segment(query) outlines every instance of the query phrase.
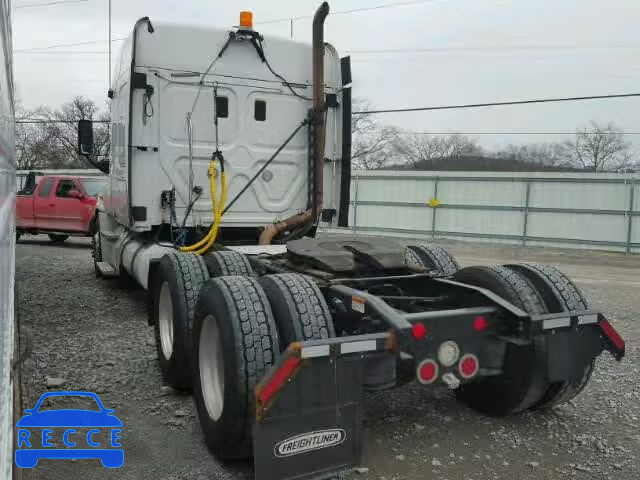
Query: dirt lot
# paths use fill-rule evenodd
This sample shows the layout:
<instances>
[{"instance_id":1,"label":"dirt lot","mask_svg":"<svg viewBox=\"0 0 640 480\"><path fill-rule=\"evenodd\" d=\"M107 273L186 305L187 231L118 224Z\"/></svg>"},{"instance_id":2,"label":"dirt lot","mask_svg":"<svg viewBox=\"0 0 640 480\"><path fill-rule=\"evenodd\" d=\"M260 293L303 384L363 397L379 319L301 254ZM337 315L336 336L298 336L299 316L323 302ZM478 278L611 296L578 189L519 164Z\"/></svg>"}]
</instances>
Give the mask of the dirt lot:
<instances>
[{"instance_id":1,"label":"dirt lot","mask_svg":"<svg viewBox=\"0 0 640 480\"><path fill-rule=\"evenodd\" d=\"M599 358L596 371L587 389L571 403L544 413L526 413L520 416L497 420L481 416L458 404L447 390L411 384L403 389L368 395L366 404L364 465L368 471L346 477L379 479L561 479L640 479L640 396L638 339L640 330L640 258L613 254L450 243L448 247L462 265L503 263L508 260L548 262L560 268L574 279L595 306L609 316L627 341L627 357L618 365L607 353ZM220 465L204 447L192 399L163 387L157 365L153 333L146 323L145 292L119 283L94 278L88 240L70 240L62 246L53 246L43 237L28 237L17 246L17 278L20 320L30 358L23 368L25 408L31 408L47 388L96 391L107 408L114 408L123 423L124 466L117 471L104 469L98 461L41 461L35 469L23 472L25 479L117 478L132 479L199 479L252 478L249 464Z\"/></svg>"}]
</instances>

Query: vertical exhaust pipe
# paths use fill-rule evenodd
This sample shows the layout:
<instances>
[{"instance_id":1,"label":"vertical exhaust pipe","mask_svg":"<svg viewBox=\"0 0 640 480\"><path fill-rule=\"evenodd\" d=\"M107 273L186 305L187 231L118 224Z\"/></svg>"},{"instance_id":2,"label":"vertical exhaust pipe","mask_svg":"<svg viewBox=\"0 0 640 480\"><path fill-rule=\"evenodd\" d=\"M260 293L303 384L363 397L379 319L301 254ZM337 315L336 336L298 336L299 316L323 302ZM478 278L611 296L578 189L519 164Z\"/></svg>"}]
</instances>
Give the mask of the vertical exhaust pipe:
<instances>
[{"instance_id":1,"label":"vertical exhaust pipe","mask_svg":"<svg viewBox=\"0 0 640 480\"><path fill-rule=\"evenodd\" d=\"M313 118L314 140L313 150L315 183L314 188L315 198L312 207L313 220L317 219L323 208L323 184L325 143L326 131L325 122L324 61L325 48L324 41L324 22L329 13L329 6L328 2L323 2L316 11L313 20L312 44L313 54Z\"/></svg>"},{"instance_id":2,"label":"vertical exhaust pipe","mask_svg":"<svg viewBox=\"0 0 640 480\"><path fill-rule=\"evenodd\" d=\"M278 223L265 227L259 238L259 244L264 245L270 244L275 236L287 230L316 221L321 213L323 206L323 192L324 152L326 131L325 124L324 64L324 22L329 13L329 4L325 1L318 8L313 19L312 64L313 98L312 118L314 135L313 156L314 184L308 187L314 189L312 204L308 206L308 210L298 214Z\"/></svg>"}]
</instances>

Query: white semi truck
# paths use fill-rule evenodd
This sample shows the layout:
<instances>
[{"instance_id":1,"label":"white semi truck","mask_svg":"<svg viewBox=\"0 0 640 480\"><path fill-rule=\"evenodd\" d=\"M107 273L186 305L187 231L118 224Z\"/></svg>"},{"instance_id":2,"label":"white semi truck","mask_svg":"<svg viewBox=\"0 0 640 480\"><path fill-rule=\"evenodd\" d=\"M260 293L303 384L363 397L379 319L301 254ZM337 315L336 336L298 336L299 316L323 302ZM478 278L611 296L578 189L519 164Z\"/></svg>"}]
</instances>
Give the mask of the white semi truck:
<instances>
[{"instance_id":1,"label":"white semi truck","mask_svg":"<svg viewBox=\"0 0 640 480\"><path fill-rule=\"evenodd\" d=\"M351 123L350 62L324 41L323 26L330 7L324 2L313 17L313 45L262 36L253 26L250 12L241 13L240 27L229 29L199 28L156 23L145 17L138 21L123 48L110 91L112 131L110 181L93 246L96 275L106 277L130 274L148 293L149 324L155 328L159 364L166 382L176 388L192 389L206 443L220 460L254 457L257 479L322 478L359 463L362 444L362 391L394 388L414 379L425 385L442 384L456 390L458 400L487 415L504 415L552 406L573 399L588 383L596 357L606 350L621 360L625 343L601 313L592 311L571 281L552 267L521 264L459 268L454 258L435 245L398 246L395 242L345 236L315 236L318 225L347 226L349 199ZM91 156L93 148L91 122L79 122L79 152Z\"/></svg>"}]
</instances>

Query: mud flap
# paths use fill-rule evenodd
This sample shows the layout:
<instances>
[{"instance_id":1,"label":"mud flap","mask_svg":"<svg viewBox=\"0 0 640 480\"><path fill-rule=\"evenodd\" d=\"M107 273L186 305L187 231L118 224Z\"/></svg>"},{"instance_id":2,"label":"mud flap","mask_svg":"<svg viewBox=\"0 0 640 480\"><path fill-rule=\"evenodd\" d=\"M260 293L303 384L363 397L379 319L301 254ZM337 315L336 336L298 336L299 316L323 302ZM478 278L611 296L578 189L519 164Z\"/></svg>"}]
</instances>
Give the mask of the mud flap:
<instances>
[{"instance_id":1,"label":"mud flap","mask_svg":"<svg viewBox=\"0 0 640 480\"><path fill-rule=\"evenodd\" d=\"M360 463L362 448L362 402L365 359L378 355L387 355L384 351L392 348L391 335L386 333L298 343L292 344L278 362L261 381L256 389L256 419L253 430L255 476L256 480L320 479L333 477L340 471L354 467Z\"/></svg>"},{"instance_id":2,"label":"mud flap","mask_svg":"<svg viewBox=\"0 0 640 480\"><path fill-rule=\"evenodd\" d=\"M586 365L606 350L610 352L618 362L625 356L625 342L611 324L602 314L592 311L579 311L575 312L565 312L541 315L531 317L532 323L531 334L546 336L547 348L547 376L549 381L553 382L564 381L580 375L584 370Z\"/></svg>"}]
</instances>

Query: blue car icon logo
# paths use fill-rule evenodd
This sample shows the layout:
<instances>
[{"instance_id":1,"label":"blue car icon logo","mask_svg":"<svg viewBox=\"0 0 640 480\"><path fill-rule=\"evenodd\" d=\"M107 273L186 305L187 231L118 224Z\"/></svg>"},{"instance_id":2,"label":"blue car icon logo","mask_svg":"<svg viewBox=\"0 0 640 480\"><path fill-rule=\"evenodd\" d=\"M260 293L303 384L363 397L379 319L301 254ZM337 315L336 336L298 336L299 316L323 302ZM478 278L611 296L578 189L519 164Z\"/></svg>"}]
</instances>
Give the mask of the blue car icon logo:
<instances>
[{"instance_id":1,"label":"blue car icon logo","mask_svg":"<svg viewBox=\"0 0 640 480\"><path fill-rule=\"evenodd\" d=\"M114 410L105 408L97 395L91 392L73 391L62 391L60 392L49 392L42 395L33 409L25 409L25 414L16 424L18 431L15 458L16 465L21 468L34 468L40 459L100 459L105 468L120 468L124 462L124 453L120 443L122 422L114 415ZM46 410L43 406L44 401L53 397L80 397L94 405L91 399L95 400L98 409L82 409L60 408Z\"/></svg>"}]
</instances>

